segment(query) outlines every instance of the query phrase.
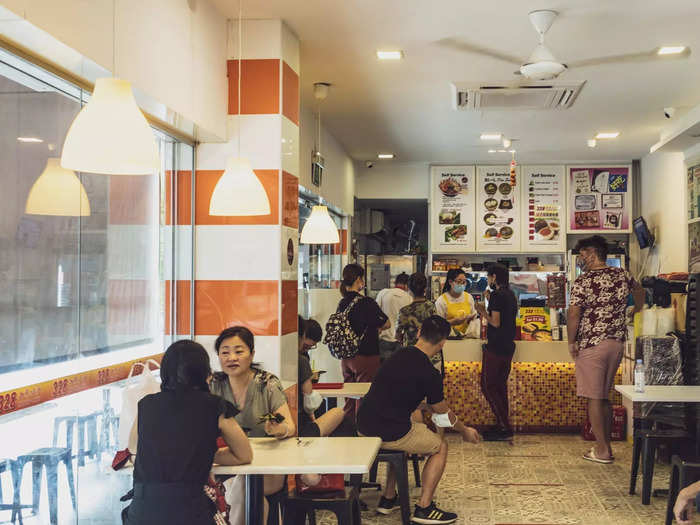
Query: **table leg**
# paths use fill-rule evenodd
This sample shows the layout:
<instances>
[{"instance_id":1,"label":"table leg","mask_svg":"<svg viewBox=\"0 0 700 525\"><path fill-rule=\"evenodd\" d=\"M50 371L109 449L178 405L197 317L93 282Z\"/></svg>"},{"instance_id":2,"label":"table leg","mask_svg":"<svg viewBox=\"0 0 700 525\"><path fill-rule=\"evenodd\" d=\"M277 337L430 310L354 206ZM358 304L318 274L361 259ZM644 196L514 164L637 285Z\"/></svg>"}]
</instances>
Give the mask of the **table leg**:
<instances>
[{"instance_id":1,"label":"table leg","mask_svg":"<svg viewBox=\"0 0 700 525\"><path fill-rule=\"evenodd\" d=\"M264 511L264 490L263 475L246 475L246 525L263 525Z\"/></svg>"}]
</instances>

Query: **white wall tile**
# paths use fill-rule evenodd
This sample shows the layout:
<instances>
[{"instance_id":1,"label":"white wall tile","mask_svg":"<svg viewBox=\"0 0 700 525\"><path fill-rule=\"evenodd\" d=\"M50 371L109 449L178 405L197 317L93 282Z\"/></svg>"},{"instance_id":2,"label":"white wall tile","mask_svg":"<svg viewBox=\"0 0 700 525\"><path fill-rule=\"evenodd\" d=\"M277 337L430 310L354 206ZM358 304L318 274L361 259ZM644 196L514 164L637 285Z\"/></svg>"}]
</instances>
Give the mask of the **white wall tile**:
<instances>
[{"instance_id":1,"label":"white wall tile","mask_svg":"<svg viewBox=\"0 0 700 525\"><path fill-rule=\"evenodd\" d=\"M281 263L279 255L281 228L276 225L258 225L236 226L201 225L195 227L196 243L196 254L195 263L197 280L279 280Z\"/></svg>"},{"instance_id":2,"label":"white wall tile","mask_svg":"<svg viewBox=\"0 0 700 525\"><path fill-rule=\"evenodd\" d=\"M179 225L175 227L176 231L176 236L177 250L175 264L176 275L173 277L177 280L191 280L192 272L192 225ZM163 260L163 275L166 280L171 278L173 262L172 251L172 236L173 226L168 225L161 227L161 237L164 249Z\"/></svg>"},{"instance_id":3,"label":"white wall tile","mask_svg":"<svg viewBox=\"0 0 700 525\"><path fill-rule=\"evenodd\" d=\"M310 151L305 158L300 158L300 136L299 127L291 121L286 116L282 116L282 136L281 143L282 169L295 177L299 177L299 171L301 167L300 161L303 161L305 166L310 169L311 158Z\"/></svg>"}]
</instances>

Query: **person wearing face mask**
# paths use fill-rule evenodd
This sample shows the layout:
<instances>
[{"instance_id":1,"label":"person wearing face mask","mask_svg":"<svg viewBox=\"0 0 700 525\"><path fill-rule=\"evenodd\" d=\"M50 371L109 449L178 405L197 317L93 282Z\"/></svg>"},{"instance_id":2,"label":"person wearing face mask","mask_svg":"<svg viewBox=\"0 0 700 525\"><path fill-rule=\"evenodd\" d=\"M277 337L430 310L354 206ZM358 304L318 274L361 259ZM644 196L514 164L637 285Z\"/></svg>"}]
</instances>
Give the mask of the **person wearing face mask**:
<instances>
[{"instance_id":1,"label":"person wearing face mask","mask_svg":"<svg viewBox=\"0 0 700 525\"><path fill-rule=\"evenodd\" d=\"M571 289L567 328L570 354L575 363L577 395L587 399L589 418L596 441L594 446L582 456L585 460L607 464L614 462L611 446L612 408L608 396L622 358L627 331L626 322L626 310L628 295L633 294L636 312L642 309L644 298L644 291L625 269L606 266L608 248L606 240L598 235L579 241L575 249L579 254L579 260L585 272L575 280Z\"/></svg>"},{"instance_id":2,"label":"person wearing face mask","mask_svg":"<svg viewBox=\"0 0 700 525\"><path fill-rule=\"evenodd\" d=\"M332 408L317 418L313 415L322 403L322 398L318 391L314 391L312 381L316 380L313 373L308 352L316 347L322 338L322 329L319 323L313 319L305 320L299 316L298 320L299 325L298 396L299 418L299 437L351 436L355 434L353 425L344 419L344 411L340 408Z\"/></svg>"},{"instance_id":3,"label":"person wearing face mask","mask_svg":"<svg viewBox=\"0 0 700 525\"><path fill-rule=\"evenodd\" d=\"M467 282L467 277L465 272L460 269L452 269L448 271L445 285L442 294L437 300L435 304L437 314L446 319L450 324L456 335L462 336L466 335L470 324L476 317L473 298L469 293L465 293Z\"/></svg>"},{"instance_id":4,"label":"person wearing face mask","mask_svg":"<svg viewBox=\"0 0 700 525\"><path fill-rule=\"evenodd\" d=\"M483 345L481 384L482 393L489 403L497 421L497 428L489 432L484 432L484 441L510 440L514 435L509 422L509 412L507 383L511 368L511 363L515 349L516 321L518 310L517 298L510 288L508 268L499 264L488 266L487 275L489 287L492 291L488 296L488 310L483 303L476 303L476 309L487 322L487 343Z\"/></svg>"},{"instance_id":5,"label":"person wearing face mask","mask_svg":"<svg viewBox=\"0 0 700 525\"><path fill-rule=\"evenodd\" d=\"M345 311L349 308L348 318L353 332L360 337L359 350L354 357L341 360L341 366L345 382L371 382L374 378L380 365L379 344L379 331L391 328L391 322L373 299L360 295L365 286L364 270L360 265L352 263L345 266L343 270L340 291L343 296L339 303L337 312ZM346 418L355 421L360 400L347 399L344 409Z\"/></svg>"}]
</instances>

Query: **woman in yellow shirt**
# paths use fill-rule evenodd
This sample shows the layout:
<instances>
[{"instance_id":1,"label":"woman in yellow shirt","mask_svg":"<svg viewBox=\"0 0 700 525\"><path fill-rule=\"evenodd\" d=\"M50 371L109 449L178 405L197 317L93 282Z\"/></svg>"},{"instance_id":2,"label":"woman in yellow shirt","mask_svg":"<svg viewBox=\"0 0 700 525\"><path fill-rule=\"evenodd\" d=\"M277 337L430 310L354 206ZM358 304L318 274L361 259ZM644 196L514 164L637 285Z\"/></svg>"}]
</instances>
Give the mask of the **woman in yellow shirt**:
<instances>
[{"instance_id":1,"label":"woman in yellow shirt","mask_svg":"<svg viewBox=\"0 0 700 525\"><path fill-rule=\"evenodd\" d=\"M462 336L466 335L468 331L470 323L476 318L475 305L474 299L470 294L465 292L467 281L466 273L460 269L452 269L448 271L446 283L443 289L443 293L437 300L435 304L437 313L448 321L451 325L455 334Z\"/></svg>"}]
</instances>

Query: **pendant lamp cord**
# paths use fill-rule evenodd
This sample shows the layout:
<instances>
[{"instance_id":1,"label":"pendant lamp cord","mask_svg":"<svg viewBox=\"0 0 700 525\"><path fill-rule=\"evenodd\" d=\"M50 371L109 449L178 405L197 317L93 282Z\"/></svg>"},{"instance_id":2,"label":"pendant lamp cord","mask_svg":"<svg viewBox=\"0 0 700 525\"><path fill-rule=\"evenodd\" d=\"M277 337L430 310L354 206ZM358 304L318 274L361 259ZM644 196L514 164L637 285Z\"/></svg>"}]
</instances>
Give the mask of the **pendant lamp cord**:
<instances>
[{"instance_id":1,"label":"pendant lamp cord","mask_svg":"<svg viewBox=\"0 0 700 525\"><path fill-rule=\"evenodd\" d=\"M113 41L112 73L114 78L116 78L116 20L116 0L113 0Z\"/></svg>"},{"instance_id":2,"label":"pendant lamp cord","mask_svg":"<svg viewBox=\"0 0 700 525\"><path fill-rule=\"evenodd\" d=\"M241 128L240 121L242 113L241 102L241 77L242 71L241 64L243 59L242 42L242 0L239 0L238 32L238 51L239 55L238 64L238 78L237 103L238 107L237 124L237 136L238 156L239 160L241 156Z\"/></svg>"},{"instance_id":3,"label":"pendant lamp cord","mask_svg":"<svg viewBox=\"0 0 700 525\"><path fill-rule=\"evenodd\" d=\"M322 158L321 151L321 101L319 101L318 110L318 123L317 121L318 129L318 145L317 150L319 164ZM319 180L319 204L323 204L322 199L322 184L323 170L321 170Z\"/></svg>"}]
</instances>

